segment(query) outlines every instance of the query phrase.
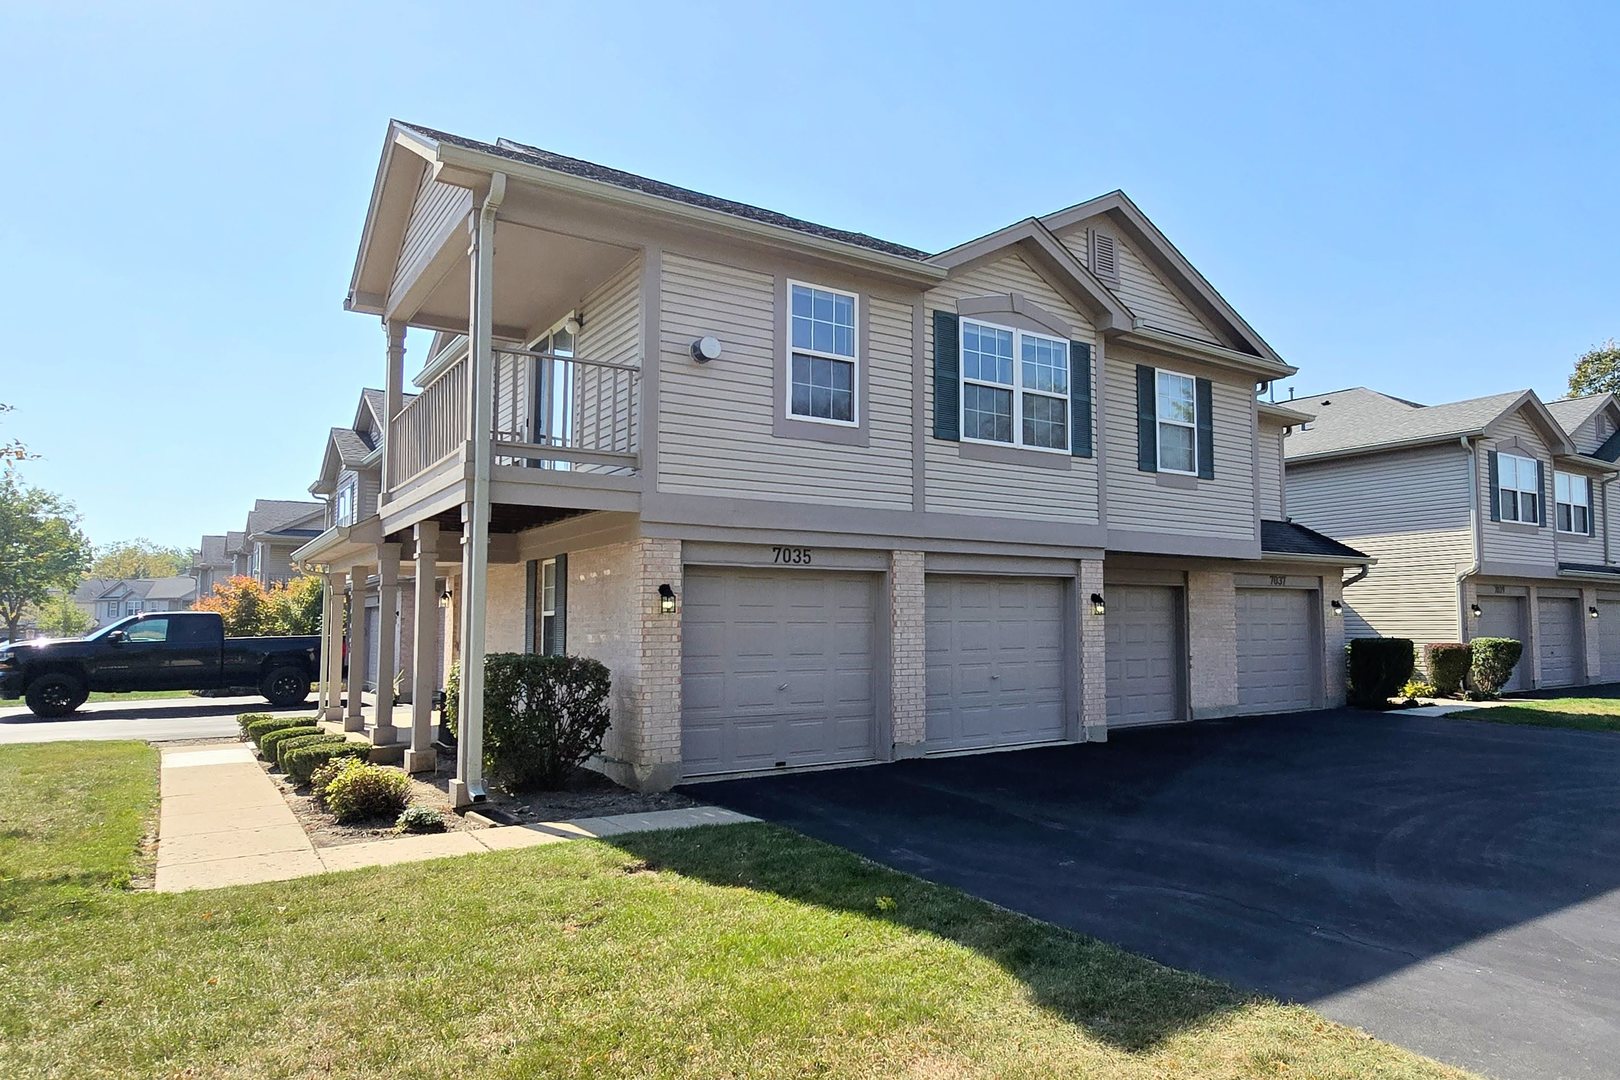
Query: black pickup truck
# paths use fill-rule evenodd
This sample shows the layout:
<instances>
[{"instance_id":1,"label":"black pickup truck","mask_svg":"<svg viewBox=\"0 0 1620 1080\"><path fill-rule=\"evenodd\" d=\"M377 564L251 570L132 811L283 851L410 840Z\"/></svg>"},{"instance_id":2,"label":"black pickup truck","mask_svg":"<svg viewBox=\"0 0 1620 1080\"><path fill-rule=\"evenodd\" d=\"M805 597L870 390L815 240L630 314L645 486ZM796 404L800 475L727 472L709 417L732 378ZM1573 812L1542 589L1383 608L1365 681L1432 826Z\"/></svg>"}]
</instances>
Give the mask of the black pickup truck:
<instances>
[{"instance_id":1,"label":"black pickup truck","mask_svg":"<svg viewBox=\"0 0 1620 1080\"><path fill-rule=\"evenodd\" d=\"M30 710L39 717L61 717L76 711L90 693L153 690L201 690L254 687L272 704L290 707L306 700L319 671L320 641L318 636L225 638L220 615L212 612L154 612L127 617L81 639L16 642L0 648L0 699L24 697Z\"/></svg>"}]
</instances>

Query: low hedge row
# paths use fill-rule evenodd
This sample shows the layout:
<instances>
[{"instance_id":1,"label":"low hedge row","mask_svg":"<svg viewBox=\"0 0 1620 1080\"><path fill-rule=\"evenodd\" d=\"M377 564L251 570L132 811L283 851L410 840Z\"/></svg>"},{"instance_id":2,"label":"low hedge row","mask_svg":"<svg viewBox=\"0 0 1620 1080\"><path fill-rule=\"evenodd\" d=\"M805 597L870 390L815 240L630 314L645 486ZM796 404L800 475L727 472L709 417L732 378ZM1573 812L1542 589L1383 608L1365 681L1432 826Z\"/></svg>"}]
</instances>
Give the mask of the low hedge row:
<instances>
[{"instance_id":1,"label":"low hedge row","mask_svg":"<svg viewBox=\"0 0 1620 1080\"><path fill-rule=\"evenodd\" d=\"M243 725L244 735L257 746L261 744L263 737L272 732L296 726L312 726L308 719L263 715L258 717Z\"/></svg>"},{"instance_id":2,"label":"low hedge row","mask_svg":"<svg viewBox=\"0 0 1620 1080\"><path fill-rule=\"evenodd\" d=\"M313 775L317 769L329 763L352 759L364 762L369 758L370 746L347 740L339 736L333 736L328 740L307 743L284 751L280 761L281 767L286 774L300 784L311 784Z\"/></svg>"},{"instance_id":3,"label":"low hedge row","mask_svg":"<svg viewBox=\"0 0 1620 1080\"><path fill-rule=\"evenodd\" d=\"M290 751L301 747L326 742L345 741L342 736L317 729L315 732L282 738L275 743L274 762L285 771L287 755Z\"/></svg>"},{"instance_id":4,"label":"low hedge row","mask_svg":"<svg viewBox=\"0 0 1620 1080\"><path fill-rule=\"evenodd\" d=\"M277 749L282 741L320 733L318 728L311 724L303 724L269 732L260 738L259 743L260 752L267 761L273 762L277 761Z\"/></svg>"}]
</instances>

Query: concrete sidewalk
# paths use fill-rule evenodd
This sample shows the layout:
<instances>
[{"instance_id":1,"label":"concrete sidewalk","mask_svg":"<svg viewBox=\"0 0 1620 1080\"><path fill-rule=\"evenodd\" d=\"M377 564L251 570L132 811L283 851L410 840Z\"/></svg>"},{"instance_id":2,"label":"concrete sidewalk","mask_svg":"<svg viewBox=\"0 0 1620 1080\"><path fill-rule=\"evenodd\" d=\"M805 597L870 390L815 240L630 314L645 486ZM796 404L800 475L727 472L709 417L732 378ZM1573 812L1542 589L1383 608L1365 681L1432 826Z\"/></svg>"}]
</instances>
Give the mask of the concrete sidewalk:
<instances>
[{"instance_id":1,"label":"concrete sidewalk","mask_svg":"<svg viewBox=\"0 0 1620 1080\"><path fill-rule=\"evenodd\" d=\"M525 847L650 830L748 822L757 818L710 806L466 831L403 836L316 850L278 789L247 746L198 749L177 749L162 752L161 794L156 892L176 892L282 880L328 872Z\"/></svg>"}]
</instances>

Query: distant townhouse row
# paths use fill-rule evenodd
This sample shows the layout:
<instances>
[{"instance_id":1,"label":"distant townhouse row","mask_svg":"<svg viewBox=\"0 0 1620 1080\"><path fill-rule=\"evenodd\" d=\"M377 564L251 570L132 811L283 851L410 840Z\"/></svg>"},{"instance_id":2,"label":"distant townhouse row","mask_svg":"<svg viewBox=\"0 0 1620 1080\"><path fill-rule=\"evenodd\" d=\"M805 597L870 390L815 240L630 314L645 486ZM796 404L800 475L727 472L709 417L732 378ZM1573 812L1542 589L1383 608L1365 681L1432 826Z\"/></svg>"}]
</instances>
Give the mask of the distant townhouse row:
<instances>
[{"instance_id":1,"label":"distant townhouse row","mask_svg":"<svg viewBox=\"0 0 1620 1080\"><path fill-rule=\"evenodd\" d=\"M600 658L614 674L614 719L602 768L646 789L692 778L1104 738L1128 726L1339 704L1343 699L1341 581L1367 569L1364 553L1288 519L1283 437L1308 414L1260 398L1288 366L1123 193L1115 192L933 254L669 185L506 140L491 144L397 122L388 130L347 306L384 321L383 390L364 392L356 424L332 431L314 493L326 500L325 528L292 557L327 576L328 662L336 666L345 624L353 656L347 703L331 667L321 706L424 767L432 762L429 703L451 659L463 669L458 801L480 796L481 658L490 651L564 652ZM407 666L413 702L409 731L395 729L393 683ZM405 334L412 327L433 332L407 393Z\"/></svg>"},{"instance_id":2,"label":"distant townhouse row","mask_svg":"<svg viewBox=\"0 0 1620 1080\"><path fill-rule=\"evenodd\" d=\"M267 586L297 576L291 560L292 552L321 531L326 505L321 501L257 499L249 513L243 530L202 536L197 561L192 571L197 583L197 596L211 596L215 586L238 576L248 576Z\"/></svg>"},{"instance_id":3,"label":"distant townhouse row","mask_svg":"<svg viewBox=\"0 0 1620 1080\"><path fill-rule=\"evenodd\" d=\"M1377 559L1376 571L1344 592L1348 634L1408 637L1421 644L1494 636L1520 639L1526 649L1508 689L1544 688L1620 680L1620 509L1610 491L1620 461L1620 407L1609 393L1544 403L1529 389L1427 407L1361 387L1302 397L1290 405L1314 416L1286 438L1286 485L1290 511L1300 523L1330 532Z\"/></svg>"}]
</instances>

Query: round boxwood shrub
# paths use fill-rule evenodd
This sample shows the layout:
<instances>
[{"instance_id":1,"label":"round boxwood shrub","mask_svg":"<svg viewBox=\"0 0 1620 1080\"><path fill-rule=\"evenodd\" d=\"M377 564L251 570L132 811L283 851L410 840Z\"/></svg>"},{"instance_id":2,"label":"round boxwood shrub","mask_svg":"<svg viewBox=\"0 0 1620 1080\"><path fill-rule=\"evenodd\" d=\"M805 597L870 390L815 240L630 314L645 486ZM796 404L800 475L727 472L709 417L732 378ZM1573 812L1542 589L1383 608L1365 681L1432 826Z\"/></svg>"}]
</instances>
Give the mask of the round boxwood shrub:
<instances>
[{"instance_id":1,"label":"round boxwood shrub","mask_svg":"<svg viewBox=\"0 0 1620 1080\"><path fill-rule=\"evenodd\" d=\"M344 736L335 734L317 729L315 732L296 736L282 738L275 744L275 763L285 771L286 756L290 750L325 742L339 742L346 741Z\"/></svg>"},{"instance_id":2,"label":"round boxwood shrub","mask_svg":"<svg viewBox=\"0 0 1620 1080\"><path fill-rule=\"evenodd\" d=\"M271 715L264 713L247 713L238 715L237 720L240 729L245 737L249 737L249 729L251 725L257 722L272 719Z\"/></svg>"},{"instance_id":3,"label":"round boxwood shrub","mask_svg":"<svg viewBox=\"0 0 1620 1080\"><path fill-rule=\"evenodd\" d=\"M380 817L396 818L405 809L410 793L410 781L404 773L387 767L365 763L351 758L325 785L323 791L323 803L341 822Z\"/></svg>"},{"instance_id":4,"label":"round boxwood shrub","mask_svg":"<svg viewBox=\"0 0 1620 1080\"><path fill-rule=\"evenodd\" d=\"M1414 644L1409 638L1355 638L1348 643L1348 697L1351 704L1364 708L1381 709L1387 707L1389 699L1403 688L1413 674L1415 667Z\"/></svg>"},{"instance_id":5,"label":"round boxwood shrub","mask_svg":"<svg viewBox=\"0 0 1620 1080\"><path fill-rule=\"evenodd\" d=\"M515 790L557 788L590 756L600 752L609 723L610 672L599 660L577 657L506 653L485 657L484 751L486 766Z\"/></svg>"},{"instance_id":6,"label":"round boxwood shrub","mask_svg":"<svg viewBox=\"0 0 1620 1080\"><path fill-rule=\"evenodd\" d=\"M282 741L307 735L320 734L319 729L312 725L300 725L270 732L261 737L259 744L260 754L268 761L274 763L277 759L277 748Z\"/></svg>"},{"instance_id":7,"label":"round boxwood shrub","mask_svg":"<svg viewBox=\"0 0 1620 1080\"><path fill-rule=\"evenodd\" d=\"M275 731L296 727L309 727L314 726L307 720L289 717L267 716L252 722L246 728L247 737L259 746L264 736Z\"/></svg>"},{"instance_id":8,"label":"round boxwood shrub","mask_svg":"<svg viewBox=\"0 0 1620 1080\"><path fill-rule=\"evenodd\" d=\"M1472 650L1470 645L1463 643L1435 643L1424 646L1425 662L1430 679L1441 696L1454 696L1460 692L1471 665Z\"/></svg>"},{"instance_id":9,"label":"round boxwood shrub","mask_svg":"<svg viewBox=\"0 0 1620 1080\"><path fill-rule=\"evenodd\" d=\"M284 744L280 757L280 765L284 772L298 783L314 785L314 775L318 769L331 762L351 759L368 760L370 753L370 746L335 736L327 740L308 743L289 749Z\"/></svg>"},{"instance_id":10,"label":"round boxwood shrub","mask_svg":"<svg viewBox=\"0 0 1620 1080\"><path fill-rule=\"evenodd\" d=\"M1523 644L1515 639L1483 637L1471 641L1472 658L1469 676L1474 688L1486 694L1496 695L1510 678L1522 655Z\"/></svg>"}]
</instances>

